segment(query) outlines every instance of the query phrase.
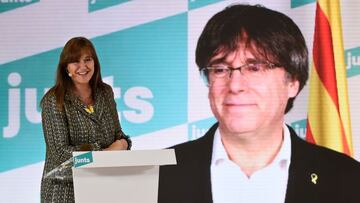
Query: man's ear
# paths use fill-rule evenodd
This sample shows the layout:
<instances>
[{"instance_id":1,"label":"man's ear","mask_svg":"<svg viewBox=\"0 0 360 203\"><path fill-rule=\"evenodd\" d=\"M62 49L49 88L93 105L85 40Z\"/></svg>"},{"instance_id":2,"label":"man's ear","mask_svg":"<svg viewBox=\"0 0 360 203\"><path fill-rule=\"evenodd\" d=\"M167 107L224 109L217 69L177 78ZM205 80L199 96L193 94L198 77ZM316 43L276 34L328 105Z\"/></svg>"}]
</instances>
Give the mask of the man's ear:
<instances>
[{"instance_id":1,"label":"man's ear","mask_svg":"<svg viewBox=\"0 0 360 203\"><path fill-rule=\"evenodd\" d=\"M299 91L299 81L295 79L294 79L288 82L288 97L290 98L292 98L296 97Z\"/></svg>"}]
</instances>

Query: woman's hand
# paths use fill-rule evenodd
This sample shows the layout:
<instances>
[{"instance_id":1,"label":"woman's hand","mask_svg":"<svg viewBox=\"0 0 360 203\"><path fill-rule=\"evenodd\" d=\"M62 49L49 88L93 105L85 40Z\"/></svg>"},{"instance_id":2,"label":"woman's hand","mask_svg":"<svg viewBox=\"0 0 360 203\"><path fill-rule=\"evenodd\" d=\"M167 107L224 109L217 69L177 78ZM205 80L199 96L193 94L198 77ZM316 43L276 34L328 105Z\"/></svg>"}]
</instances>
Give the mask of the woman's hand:
<instances>
[{"instance_id":1,"label":"woman's hand","mask_svg":"<svg viewBox=\"0 0 360 203\"><path fill-rule=\"evenodd\" d=\"M109 147L104 149L104 151L117 150L126 150L128 148L128 144L126 140L125 139L121 139L119 140L115 140Z\"/></svg>"}]
</instances>

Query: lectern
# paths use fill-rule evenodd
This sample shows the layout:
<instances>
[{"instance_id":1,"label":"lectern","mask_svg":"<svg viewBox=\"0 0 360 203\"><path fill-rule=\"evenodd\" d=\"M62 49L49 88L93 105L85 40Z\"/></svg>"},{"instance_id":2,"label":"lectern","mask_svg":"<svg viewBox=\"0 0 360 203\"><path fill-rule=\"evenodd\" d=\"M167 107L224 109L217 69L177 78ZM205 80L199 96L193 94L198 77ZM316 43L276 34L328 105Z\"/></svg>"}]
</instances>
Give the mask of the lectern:
<instances>
[{"instance_id":1,"label":"lectern","mask_svg":"<svg viewBox=\"0 0 360 203\"><path fill-rule=\"evenodd\" d=\"M120 151L103 151L73 152L74 167L72 168L73 172L74 189L75 197L75 202L79 203L86 202L86 203L111 202L141 203L143 202L152 203L157 203L159 171L159 166L164 165L171 165L176 164L176 159L174 149L165 149L163 150L142 150Z\"/></svg>"}]
</instances>

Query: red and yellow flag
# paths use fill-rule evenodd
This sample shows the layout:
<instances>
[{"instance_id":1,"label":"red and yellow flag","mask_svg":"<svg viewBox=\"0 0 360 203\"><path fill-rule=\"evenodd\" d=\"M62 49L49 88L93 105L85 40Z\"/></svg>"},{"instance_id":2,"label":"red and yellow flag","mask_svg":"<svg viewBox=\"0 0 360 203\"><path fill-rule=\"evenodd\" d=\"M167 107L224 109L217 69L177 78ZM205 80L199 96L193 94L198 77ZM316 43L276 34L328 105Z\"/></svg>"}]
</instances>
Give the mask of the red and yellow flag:
<instances>
[{"instance_id":1,"label":"red and yellow flag","mask_svg":"<svg viewBox=\"0 0 360 203\"><path fill-rule=\"evenodd\" d=\"M310 77L310 91L309 95L307 128L306 139L311 142L346 154L353 157L352 137L347 86L346 67L344 57L344 50L342 38L342 29L340 7L339 0L318 0L316 4L316 11L315 28L313 50L313 65Z\"/></svg>"}]
</instances>

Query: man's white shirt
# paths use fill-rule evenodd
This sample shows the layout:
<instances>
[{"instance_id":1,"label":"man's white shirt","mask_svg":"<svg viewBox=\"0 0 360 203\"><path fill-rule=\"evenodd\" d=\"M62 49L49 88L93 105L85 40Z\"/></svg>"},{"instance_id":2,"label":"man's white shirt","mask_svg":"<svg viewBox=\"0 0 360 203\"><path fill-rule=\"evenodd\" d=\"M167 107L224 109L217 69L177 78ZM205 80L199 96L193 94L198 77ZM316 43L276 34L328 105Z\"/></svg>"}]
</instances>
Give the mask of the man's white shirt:
<instances>
[{"instance_id":1,"label":"man's white shirt","mask_svg":"<svg viewBox=\"0 0 360 203\"><path fill-rule=\"evenodd\" d=\"M233 202L242 203L262 203L266 202L277 203L283 203L285 200L290 162L291 158L291 144L289 128L284 124L283 130L284 134L284 138L280 150L273 161L270 164L254 173L249 178L241 169L241 168L229 159L221 140L219 129L216 130L214 137L213 151L211 165L211 180L213 203L229 203Z\"/></svg>"}]
</instances>

